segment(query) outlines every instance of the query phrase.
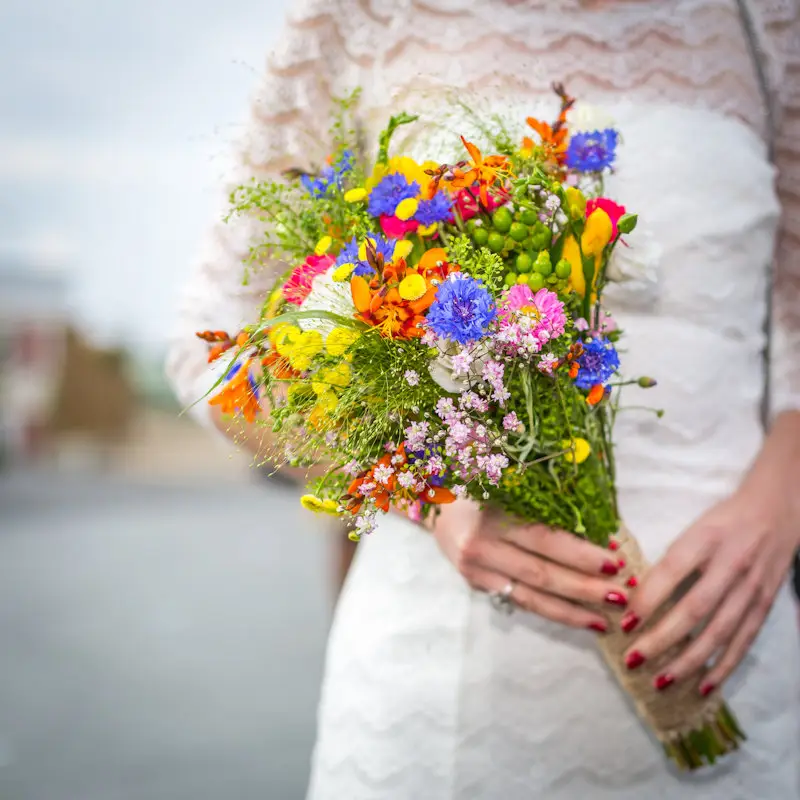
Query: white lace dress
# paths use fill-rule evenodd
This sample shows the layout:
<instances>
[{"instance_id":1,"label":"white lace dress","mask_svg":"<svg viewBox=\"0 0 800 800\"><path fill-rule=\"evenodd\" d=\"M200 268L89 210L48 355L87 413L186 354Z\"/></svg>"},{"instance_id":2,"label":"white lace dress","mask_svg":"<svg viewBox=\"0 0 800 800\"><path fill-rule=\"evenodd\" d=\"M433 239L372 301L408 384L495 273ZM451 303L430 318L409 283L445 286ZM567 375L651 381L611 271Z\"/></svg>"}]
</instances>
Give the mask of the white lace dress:
<instances>
[{"instance_id":1,"label":"white lace dress","mask_svg":"<svg viewBox=\"0 0 800 800\"><path fill-rule=\"evenodd\" d=\"M625 371L656 376L660 384L646 399L667 412L661 421L632 411L621 415L617 437L622 513L652 560L702 511L731 490L759 447L768 266L776 255L770 391L773 413L800 405L800 11L794 0L583 0L309 0L295 12L254 104L254 116L230 183L317 158L331 93L362 84L365 123L371 135L383 125L391 109L417 109L435 119L433 99L447 87L458 87L520 116L551 108L549 83L562 79L572 94L607 108L625 135L609 194L641 214L630 258L644 264L640 278L611 291L611 306L626 333ZM751 653L725 689L750 738L743 750L715 769L684 778L674 775L600 662L589 633L570 631L528 615L498 616L481 595L470 591L425 532L390 518L359 550L332 627L309 797L313 800L534 800L678 800L790 800L800 797L800 644L789 591L783 591ZM179 394L188 406L210 386L204 346L192 338L194 330L236 326L252 318L269 276L242 287L240 260L257 228L247 221L215 226L187 296L168 367ZM773 130L778 181L766 153Z\"/></svg>"}]
</instances>

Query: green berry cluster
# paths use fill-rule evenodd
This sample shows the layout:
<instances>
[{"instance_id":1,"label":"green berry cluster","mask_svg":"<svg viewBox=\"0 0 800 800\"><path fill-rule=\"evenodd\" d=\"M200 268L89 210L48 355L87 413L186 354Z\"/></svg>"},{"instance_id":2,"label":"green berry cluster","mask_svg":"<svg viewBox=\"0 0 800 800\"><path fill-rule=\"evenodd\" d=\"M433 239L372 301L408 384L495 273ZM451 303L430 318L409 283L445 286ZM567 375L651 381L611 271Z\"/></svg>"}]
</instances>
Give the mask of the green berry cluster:
<instances>
[{"instance_id":1,"label":"green berry cluster","mask_svg":"<svg viewBox=\"0 0 800 800\"><path fill-rule=\"evenodd\" d=\"M546 287L558 293L566 290L571 270L569 262L563 259L553 264L550 255L552 240L552 230L539 220L537 211L532 208L521 208L514 212L506 207L500 207L489 216L471 220L467 223L467 230L473 242L480 247L485 247L502 258L507 270L504 276L504 283L507 288L515 284L527 284L534 292Z\"/></svg>"}]
</instances>

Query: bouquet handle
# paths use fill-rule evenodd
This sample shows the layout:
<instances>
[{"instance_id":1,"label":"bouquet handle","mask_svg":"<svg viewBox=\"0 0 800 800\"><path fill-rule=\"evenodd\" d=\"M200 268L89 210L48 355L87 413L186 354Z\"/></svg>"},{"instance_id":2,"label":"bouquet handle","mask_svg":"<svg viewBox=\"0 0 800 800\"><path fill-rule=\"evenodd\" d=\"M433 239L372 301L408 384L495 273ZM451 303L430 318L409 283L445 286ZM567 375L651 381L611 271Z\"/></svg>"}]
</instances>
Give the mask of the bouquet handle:
<instances>
[{"instance_id":1,"label":"bouquet handle","mask_svg":"<svg viewBox=\"0 0 800 800\"><path fill-rule=\"evenodd\" d=\"M639 715L663 745L666 754L682 769L692 770L714 762L719 758L737 749L746 737L717 689L705 698L698 693L698 680L689 680L674 684L667 691L659 692L654 689L653 681L685 643L676 644L653 662L647 662L635 670L628 670L623 662L623 656L631 644L631 637L622 631L619 624L624 611L612 611L610 632L598 638L598 646L605 661L621 686L631 698ZM619 575L626 579L633 575L642 575L648 566L637 541L623 525L618 534L619 554L626 564ZM666 604L642 629L652 626L669 609ZM602 610L608 617L609 613L606 606Z\"/></svg>"}]
</instances>

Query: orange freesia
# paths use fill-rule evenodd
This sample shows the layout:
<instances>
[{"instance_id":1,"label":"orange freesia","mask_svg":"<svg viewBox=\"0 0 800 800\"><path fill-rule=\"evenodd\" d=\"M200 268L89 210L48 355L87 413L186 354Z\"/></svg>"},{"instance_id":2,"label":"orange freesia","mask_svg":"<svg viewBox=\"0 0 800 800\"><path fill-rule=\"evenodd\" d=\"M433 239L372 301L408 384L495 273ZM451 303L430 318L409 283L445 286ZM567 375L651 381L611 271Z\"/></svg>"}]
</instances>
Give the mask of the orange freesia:
<instances>
[{"instance_id":1,"label":"orange freesia","mask_svg":"<svg viewBox=\"0 0 800 800\"><path fill-rule=\"evenodd\" d=\"M260 410L257 390L250 373L250 358L242 364L228 381L227 385L216 395L209 400L209 405L220 407L222 412L226 414L241 414L247 422L253 422Z\"/></svg>"},{"instance_id":2,"label":"orange freesia","mask_svg":"<svg viewBox=\"0 0 800 800\"><path fill-rule=\"evenodd\" d=\"M421 478L409 487L402 487L397 479L398 473L408 471L409 462L405 450L405 445L401 444L393 453L388 453L381 457L372 468L368 469L352 481L343 500L348 510L353 513L358 513L367 497L371 498L380 510L388 512L390 505L402 508L407 507L419 500L425 503L438 504L447 504L455 501L456 497L449 489L431 484L432 477Z\"/></svg>"},{"instance_id":3,"label":"orange freesia","mask_svg":"<svg viewBox=\"0 0 800 800\"><path fill-rule=\"evenodd\" d=\"M472 160L467 162L463 166L470 167L465 170L459 165L454 167L452 171L452 177L448 180L453 188L467 188L478 182L480 189L480 198L485 207L488 203L488 189L501 179L503 173L507 173L509 169L509 161L503 156L495 155L484 158L481 152L477 147L462 136L461 139Z\"/></svg>"}]
</instances>

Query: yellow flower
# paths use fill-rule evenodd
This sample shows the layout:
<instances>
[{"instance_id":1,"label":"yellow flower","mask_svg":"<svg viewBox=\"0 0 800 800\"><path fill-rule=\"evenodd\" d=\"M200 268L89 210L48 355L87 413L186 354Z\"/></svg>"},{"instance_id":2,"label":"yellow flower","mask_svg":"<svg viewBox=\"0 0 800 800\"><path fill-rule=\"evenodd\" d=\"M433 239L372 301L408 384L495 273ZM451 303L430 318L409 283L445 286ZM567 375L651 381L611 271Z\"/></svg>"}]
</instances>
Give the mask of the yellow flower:
<instances>
[{"instance_id":1,"label":"yellow flower","mask_svg":"<svg viewBox=\"0 0 800 800\"><path fill-rule=\"evenodd\" d=\"M584 217L586 208L586 199L583 193L578 188L572 187L568 187L565 191L569 216L574 219L581 219Z\"/></svg>"},{"instance_id":2,"label":"yellow flower","mask_svg":"<svg viewBox=\"0 0 800 800\"><path fill-rule=\"evenodd\" d=\"M428 289L425 279L419 273L411 273L404 278L399 285L398 290L402 299L408 301L416 301L425 295Z\"/></svg>"},{"instance_id":3,"label":"yellow flower","mask_svg":"<svg viewBox=\"0 0 800 800\"><path fill-rule=\"evenodd\" d=\"M344 200L349 203L355 203L363 201L367 197L368 193L366 189L362 187L358 187L345 192L344 196Z\"/></svg>"},{"instance_id":4,"label":"yellow flower","mask_svg":"<svg viewBox=\"0 0 800 800\"><path fill-rule=\"evenodd\" d=\"M419 202L416 198L406 198L398 204L395 210L395 216L399 219L405 221L409 220L416 212L418 210Z\"/></svg>"},{"instance_id":5,"label":"yellow flower","mask_svg":"<svg viewBox=\"0 0 800 800\"><path fill-rule=\"evenodd\" d=\"M602 208L596 208L587 219L583 234L581 238L581 245L584 255L590 255L599 256L608 244L613 234L613 226L609 216Z\"/></svg>"},{"instance_id":6,"label":"yellow flower","mask_svg":"<svg viewBox=\"0 0 800 800\"><path fill-rule=\"evenodd\" d=\"M429 236L436 232L438 228L438 223L433 223L428 226L421 226L417 229L417 233L421 236Z\"/></svg>"},{"instance_id":7,"label":"yellow flower","mask_svg":"<svg viewBox=\"0 0 800 800\"><path fill-rule=\"evenodd\" d=\"M283 345L284 349L289 351L285 353L278 347L279 354L284 355L288 358L290 365L295 369L302 372L309 368L314 357L322 351L323 347L322 335L316 330L305 331L288 343Z\"/></svg>"},{"instance_id":8,"label":"yellow flower","mask_svg":"<svg viewBox=\"0 0 800 800\"><path fill-rule=\"evenodd\" d=\"M395 246L392 257L393 262L402 258L405 259L413 251L413 243L408 240L399 240Z\"/></svg>"},{"instance_id":9,"label":"yellow flower","mask_svg":"<svg viewBox=\"0 0 800 800\"><path fill-rule=\"evenodd\" d=\"M312 381L312 389L319 397L335 390L340 390L344 388L350 383L351 377L350 367L346 362L342 362L336 366L321 370L316 376L316 380Z\"/></svg>"},{"instance_id":10,"label":"yellow flower","mask_svg":"<svg viewBox=\"0 0 800 800\"><path fill-rule=\"evenodd\" d=\"M359 332L349 328L339 327L335 327L328 335L326 341L326 349L328 354L335 357L340 357L344 355L349 348L360 336Z\"/></svg>"},{"instance_id":11,"label":"yellow flower","mask_svg":"<svg viewBox=\"0 0 800 800\"><path fill-rule=\"evenodd\" d=\"M339 508L337 503L331 499L322 499L312 494L305 494L299 499L302 507L315 513L326 513L332 515L339 515Z\"/></svg>"},{"instance_id":12,"label":"yellow flower","mask_svg":"<svg viewBox=\"0 0 800 800\"><path fill-rule=\"evenodd\" d=\"M303 508L316 513L317 512L321 511L323 501L319 498L312 494L306 494L300 497L300 502Z\"/></svg>"},{"instance_id":13,"label":"yellow flower","mask_svg":"<svg viewBox=\"0 0 800 800\"><path fill-rule=\"evenodd\" d=\"M332 274L333 281L341 282L346 281L351 275L356 266L354 263L346 262L337 267Z\"/></svg>"},{"instance_id":14,"label":"yellow flower","mask_svg":"<svg viewBox=\"0 0 800 800\"><path fill-rule=\"evenodd\" d=\"M302 332L299 328L288 323L284 323L276 326L270 330L269 337L271 343L274 349L282 356L288 358L294 347L295 343L300 336Z\"/></svg>"},{"instance_id":15,"label":"yellow flower","mask_svg":"<svg viewBox=\"0 0 800 800\"><path fill-rule=\"evenodd\" d=\"M328 389L318 395L318 399L316 408L323 414L326 414L333 411L338 404L338 399L335 393L332 390Z\"/></svg>"},{"instance_id":16,"label":"yellow flower","mask_svg":"<svg viewBox=\"0 0 800 800\"><path fill-rule=\"evenodd\" d=\"M324 235L318 242L315 247L315 251L314 251L317 256L321 256L325 254L331 246L332 242L332 238L328 235Z\"/></svg>"},{"instance_id":17,"label":"yellow flower","mask_svg":"<svg viewBox=\"0 0 800 800\"><path fill-rule=\"evenodd\" d=\"M581 464L587 459L591 452L591 447L587 440L578 437L562 442L562 446L570 451L563 456L569 463Z\"/></svg>"}]
</instances>

